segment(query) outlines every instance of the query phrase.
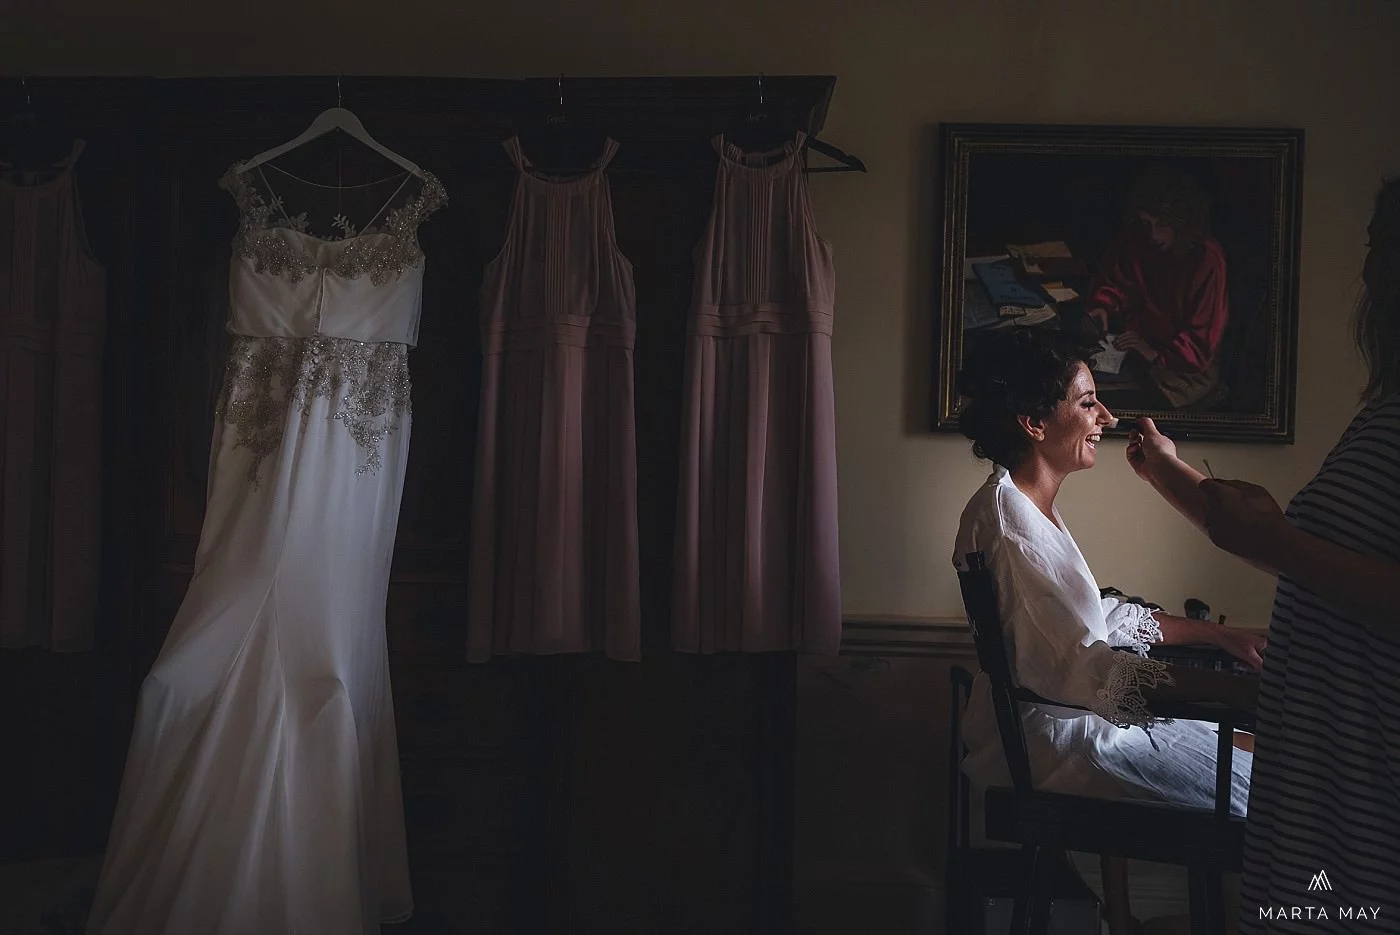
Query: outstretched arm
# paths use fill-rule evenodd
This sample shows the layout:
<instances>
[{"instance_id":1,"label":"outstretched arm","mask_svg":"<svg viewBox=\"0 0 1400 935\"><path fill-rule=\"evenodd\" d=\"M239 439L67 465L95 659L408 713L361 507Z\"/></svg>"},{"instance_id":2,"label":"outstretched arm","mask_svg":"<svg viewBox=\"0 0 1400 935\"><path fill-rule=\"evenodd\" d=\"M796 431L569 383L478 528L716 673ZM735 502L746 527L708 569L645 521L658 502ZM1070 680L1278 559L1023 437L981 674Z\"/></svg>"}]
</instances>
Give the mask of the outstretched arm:
<instances>
[{"instance_id":1,"label":"outstretched arm","mask_svg":"<svg viewBox=\"0 0 1400 935\"><path fill-rule=\"evenodd\" d=\"M1206 528L1214 544L1255 564L1267 565L1317 595L1352 609L1371 623L1393 627L1400 622L1395 581L1400 580L1400 562L1359 553L1299 529L1286 519L1275 500L1264 488L1241 481L1204 480L1199 487L1206 504Z\"/></svg>"},{"instance_id":2,"label":"outstretched arm","mask_svg":"<svg viewBox=\"0 0 1400 935\"><path fill-rule=\"evenodd\" d=\"M1178 457L1174 442L1157 429L1152 419L1145 417L1137 420L1136 428L1130 433L1126 454L1130 465L1138 476L1149 483L1166 501L1201 531L1205 531L1206 500L1198 485L1206 477Z\"/></svg>"},{"instance_id":3,"label":"outstretched arm","mask_svg":"<svg viewBox=\"0 0 1400 935\"><path fill-rule=\"evenodd\" d=\"M1207 502L1201 486L1207 477L1177 456L1175 443L1157 429L1152 419L1144 417L1137 420L1137 428L1130 434L1126 454L1130 465L1138 476L1149 483L1165 500L1200 531L1209 535L1207 527ZM1278 569L1257 557L1239 555L1250 565L1270 575L1278 575Z\"/></svg>"},{"instance_id":4,"label":"outstretched arm","mask_svg":"<svg viewBox=\"0 0 1400 935\"><path fill-rule=\"evenodd\" d=\"M1183 645L1200 644L1214 646L1256 670L1261 668L1265 638L1259 633L1211 622L1151 611L1145 606L1120 601L1113 597L1104 597L1102 602L1109 631L1108 644L1113 647L1128 647L1137 652L1148 652L1153 645Z\"/></svg>"},{"instance_id":5,"label":"outstretched arm","mask_svg":"<svg viewBox=\"0 0 1400 935\"><path fill-rule=\"evenodd\" d=\"M1248 709L1253 704L1249 678L1173 666L1129 652L1114 651L1106 641L1091 634L1099 628L1089 616L1104 613L1100 601L1091 607L1080 603L1066 586L1063 571L1053 558L1018 536L1004 535L995 562L999 587L1017 595L1015 602L999 601L1014 650L1013 668L1020 684L1043 698L1088 709L1120 727L1149 724L1154 717L1148 701L1217 701Z\"/></svg>"},{"instance_id":6,"label":"outstretched arm","mask_svg":"<svg viewBox=\"0 0 1400 935\"><path fill-rule=\"evenodd\" d=\"M1161 645L1178 645L1201 644L1214 646L1258 671L1262 669L1265 637L1258 633L1236 627L1228 627L1218 623L1163 614L1154 615L1162 631Z\"/></svg>"}]
</instances>

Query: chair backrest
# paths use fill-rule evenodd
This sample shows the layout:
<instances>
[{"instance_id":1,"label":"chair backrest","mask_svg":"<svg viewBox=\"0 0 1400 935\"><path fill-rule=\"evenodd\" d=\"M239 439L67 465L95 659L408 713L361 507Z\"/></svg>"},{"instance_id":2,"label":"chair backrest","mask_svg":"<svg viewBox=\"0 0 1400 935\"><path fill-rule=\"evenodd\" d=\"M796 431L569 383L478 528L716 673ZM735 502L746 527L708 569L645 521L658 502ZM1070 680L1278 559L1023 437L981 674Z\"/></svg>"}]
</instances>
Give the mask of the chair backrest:
<instances>
[{"instance_id":1,"label":"chair backrest","mask_svg":"<svg viewBox=\"0 0 1400 935\"><path fill-rule=\"evenodd\" d=\"M959 583L967 619L972 630L980 666L988 678L1001 741L1015 791L1019 794L1032 792L1033 788L1028 751L1017 698L1017 690L998 607L993 578L983 552L969 552L966 557L966 570L958 571Z\"/></svg>"}]
</instances>

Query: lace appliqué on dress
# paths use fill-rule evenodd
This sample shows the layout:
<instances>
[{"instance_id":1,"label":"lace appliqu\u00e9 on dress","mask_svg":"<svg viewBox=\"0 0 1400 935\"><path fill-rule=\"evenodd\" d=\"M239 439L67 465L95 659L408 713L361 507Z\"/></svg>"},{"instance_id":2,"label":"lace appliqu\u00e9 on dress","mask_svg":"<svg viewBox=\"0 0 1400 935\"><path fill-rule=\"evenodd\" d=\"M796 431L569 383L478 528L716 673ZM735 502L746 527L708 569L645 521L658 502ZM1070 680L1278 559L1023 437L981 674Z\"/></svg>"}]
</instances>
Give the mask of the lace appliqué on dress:
<instances>
[{"instance_id":1,"label":"lace appliqu\u00e9 on dress","mask_svg":"<svg viewBox=\"0 0 1400 935\"><path fill-rule=\"evenodd\" d=\"M1152 645L1162 642L1163 634L1152 610L1140 604L1121 602L1109 613L1106 621L1110 629L1108 640L1110 646L1128 648L1140 656L1147 655Z\"/></svg>"},{"instance_id":2,"label":"lace appliqu\u00e9 on dress","mask_svg":"<svg viewBox=\"0 0 1400 935\"><path fill-rule=\"evenodd\" d=\"M400 417L411 410L411 388L406 345L395 343L366 343L337 338L286 338L234 336L216 412L236 433L235 447L250 449L252 458L247 477L256 485L261 462L280 447L292 408L299 407L303 420L309 416L313 399L333 399L331 413L368 454L356 473L372 472L380 466L379 444L399 426Z\"/></svg>"},{"instance_id":3,"label":"lace appliqu\u00e9 on dress","mask_svg":"<svg viewBox=\"0 0 1400 935\"><path fill-rule=\"evenodd\" d=\"M338 242L348 241L326 268L347 279L367 275L375 285L383 285L421 262L423 255L417 241L417 228L426 217L448 202L445 189L435 175L424 171L422 185L417 195L400 207L387 212L382 223L357 232L349 222L335 225L345 234ZM240 212L240 225L232 246L237 256L254 261L256 271L282 277L294 283L323 268L304 246L296 245L282 234L285 229L306 233L306 214L286 218L277 195L269 200L248 180L240 162L231 167L220 180L220 186L232 194ZM274 217L286 219L274 225Z\"/></svg>"},{"instance_id":4,"label":"lace appliqu\u00e9 on dress","mask_svg":"<svg viewBox=\"0 0 1400 935\"><path fill-rule=\"evenodd\" d=\"M1160 661L1127 653L1116 653L1117 658L1103 686L1096 693L1096 703L1091 706L1094 713L1120 728L1139 726L1146 729L1156 720L1149 711L1142 689L1162 684L1175 685L1167 665Z\"/></svg>"}]
</instances>

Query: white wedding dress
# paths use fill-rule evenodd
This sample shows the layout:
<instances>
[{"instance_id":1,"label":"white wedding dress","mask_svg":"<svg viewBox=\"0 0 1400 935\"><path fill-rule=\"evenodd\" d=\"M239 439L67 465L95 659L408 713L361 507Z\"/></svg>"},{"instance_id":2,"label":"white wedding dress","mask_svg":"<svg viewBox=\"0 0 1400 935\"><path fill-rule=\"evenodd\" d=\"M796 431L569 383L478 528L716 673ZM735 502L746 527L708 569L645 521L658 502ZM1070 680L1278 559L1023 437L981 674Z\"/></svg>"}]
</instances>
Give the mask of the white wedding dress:
<instances>
[{"instance_id":1,"label":"white wedding dress","mask_svg":"<svg viewBox=\"0 0 1400 935\"><path fill-rule=\"evenodd\" d=\"M289 217L266 172L233 167L221 184L235 195L241 218L230 269L230 349L213 439L206 515L189 590L142 690L116 815L87 931L92 935L369 935L412 912L384 621L386 597L409 442L410 410L407 352L417 339L424 263L415 232L421 220L446 201L439 181L405 174L370 186L336 190L325 218L341 239L312 236L305 213ZM382 207L361 229L343 213L346 202L372 199Z\"/></svg>"}]
</instances>

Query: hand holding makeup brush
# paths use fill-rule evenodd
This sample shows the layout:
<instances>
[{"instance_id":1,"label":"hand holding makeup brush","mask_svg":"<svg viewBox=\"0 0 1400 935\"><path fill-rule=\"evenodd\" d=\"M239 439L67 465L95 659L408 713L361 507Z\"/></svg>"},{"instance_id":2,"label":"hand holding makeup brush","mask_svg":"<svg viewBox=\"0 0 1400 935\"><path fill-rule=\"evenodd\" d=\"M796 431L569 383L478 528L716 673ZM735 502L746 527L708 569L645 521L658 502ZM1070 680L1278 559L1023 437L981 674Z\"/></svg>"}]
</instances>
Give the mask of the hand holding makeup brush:
<instances>
[{"instance_id":1,"label":"hand holding makeup brush","mask_svg":"<svg viewBox=\"0 0 1400 935\"><path fill-rule=\"evenodd\" d=\"M1152 419L1145 417L1137 419L1129 436L1126 454L1129 464L1140 477L1152 484L1161 467L1178 460L1176 444L1168 437L1159 431Z\"/></svg>"}]
</instances>

